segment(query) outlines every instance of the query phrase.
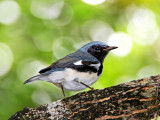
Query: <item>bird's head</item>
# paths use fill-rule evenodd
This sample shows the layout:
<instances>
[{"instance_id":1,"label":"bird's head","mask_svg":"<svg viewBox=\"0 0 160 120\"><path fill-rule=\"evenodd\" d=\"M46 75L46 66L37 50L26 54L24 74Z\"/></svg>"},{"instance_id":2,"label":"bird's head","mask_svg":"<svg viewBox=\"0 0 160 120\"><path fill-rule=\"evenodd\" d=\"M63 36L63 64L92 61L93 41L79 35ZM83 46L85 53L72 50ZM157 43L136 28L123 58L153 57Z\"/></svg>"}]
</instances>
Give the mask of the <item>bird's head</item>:
<instances>
[{"instance_id":1,"label":"bird's head","mask_svg":"<svg viewBox=\"0 0 160 120\"><path fill-rule=\"evenodd\" d=\"M91 42L85 45L81 48L80 47L79 51L84 52L86 52L92 55L98 59L99 61L103 62L104 59L111 49L112 50L117 48L119 47L113 46L109 46L106 44L102 42L98 41L93 41L95 42Z\"/></svg>"}]
</instances>

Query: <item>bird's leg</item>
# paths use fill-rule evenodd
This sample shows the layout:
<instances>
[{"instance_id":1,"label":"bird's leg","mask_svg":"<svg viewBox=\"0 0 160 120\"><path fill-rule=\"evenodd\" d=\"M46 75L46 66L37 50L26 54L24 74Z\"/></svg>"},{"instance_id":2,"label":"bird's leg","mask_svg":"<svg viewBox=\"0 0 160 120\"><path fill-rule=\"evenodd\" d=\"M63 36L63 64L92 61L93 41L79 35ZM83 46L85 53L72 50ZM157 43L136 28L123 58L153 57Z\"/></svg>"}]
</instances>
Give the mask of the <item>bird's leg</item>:
<instances>
[{"instance_id":1,"label":"bird's leg","mask_svg":"<svg viewBox=\"0 0 160 120\"><path fill-rule=\"evenodd\" d=\"M63 93L64 98L65 100L65 96L64 89L62 83L59 83L62 91Z\"/></svg>"},{"instance_id":2,"label":"bird's leg","mask_svg":"<svg viewBox=\"0 0 160 120\"><path fill-rule=\"evenodd\" d=\"M77 80L74 80L77 82L89 88L93 91L95 89L89 86L84 83Z\"/></svg>"}]
</instances>

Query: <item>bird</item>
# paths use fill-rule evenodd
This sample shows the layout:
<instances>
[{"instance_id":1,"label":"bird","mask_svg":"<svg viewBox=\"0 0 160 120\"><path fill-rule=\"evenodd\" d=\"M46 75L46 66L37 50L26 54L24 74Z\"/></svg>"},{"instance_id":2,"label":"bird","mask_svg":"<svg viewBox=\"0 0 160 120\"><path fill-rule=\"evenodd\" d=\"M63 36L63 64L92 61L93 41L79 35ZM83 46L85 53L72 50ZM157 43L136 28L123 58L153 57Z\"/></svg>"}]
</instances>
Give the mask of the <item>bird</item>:
<instances>
[{"instance_id":1,"label":"bird","mask_svg":"<svg viewBox=\"0 0 160 120\"><path fill-rule=\"evenodd\" d=\"M89 88L92 90L94 90L94 88L90 87L92 85L99 79L102 73L103 69L103 62L105 58L111 50L118 48L119 47L113 46L109 46L103 42L99 41L92 41L82 47L76 51L54 62L49 66L45 68L40 70L38 75L32 77L25 81L24 84L26 84L37 81L44 81L52 83L56 86L61 88L64 97L65 99L65 92L63 91L79 91L84 89Z\"/></svg>"}]
</instances>

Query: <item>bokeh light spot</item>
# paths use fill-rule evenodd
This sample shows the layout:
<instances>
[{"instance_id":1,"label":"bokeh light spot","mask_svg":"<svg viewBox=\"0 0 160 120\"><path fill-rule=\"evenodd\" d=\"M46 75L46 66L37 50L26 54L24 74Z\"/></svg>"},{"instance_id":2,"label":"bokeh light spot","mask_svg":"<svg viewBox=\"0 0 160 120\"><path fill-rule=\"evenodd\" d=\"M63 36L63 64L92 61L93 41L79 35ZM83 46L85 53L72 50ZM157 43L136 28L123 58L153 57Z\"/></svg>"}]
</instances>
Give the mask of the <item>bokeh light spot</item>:
<instances>
[{"instance_id":1,"label":"bokeh light spot","mask_svg":"<svg viewBox=\"0 0 160 120\"><path fill-rule=\"evenodd\" d=\"M74 41L72 38L67 37L63 36L65 37L61 37L54 41L53 44L53 53L56 58L59 59L63 57L72 52L74 51L72 51L74 47L74 45L73 47Z\"/></svg>"},{"instance_id":2,"label":"bokeh light spot","mask_svg":"<svg viewBox=\"0 0 160 120\"><path fill-rule=\"evenodd\" d=\"M33 102L37 104L38 105L47 104L52 102L50 97L48 93L43 90L44 91L40 90L37 90L33 92L32 97Z\"/></svg>"},{"instance_id":3,"label":"bokeh light spot","mask_svg":"<svg viewBox=\"0 0 160 120\"><path fill-rule=\"evenodd\" d=\"M99 20L90 20L86 22L85 22L82 27L82 31L83 35L85 35L87 37L91 38L91 40L96 41L101 41L106 42L110 36L112 34L113 34L114 31L113 30L111 27L111 26L104 22Z\"/></svg>"},{"instance_id":4,"label":"bokeh light spot","mask_svg":"<svg viewBox=\"0 0 160 120\"><path fill-rule=\"evenodd\" d=\"M22 80L22 82L23 82L33 76L38 74L39 70L44 68L48 66L46 64L41 62L41 61L33 59L34 58L29 58L31 59L27 59L19 63L17 71L17 74L20 80Z\"/></svg>"},{"instance_id":5,"label":"bokeh light spot","mask_svg":"<svg viewBox=\"0 0 160 120\"><path fill-rule=\"evenodd\" d=\"M84 2L91 5L97 5L102 3L106 0L81 0Z\"/></svg>"},{"instance_id":6,"label":"bokeh light spot","mask_svg":"<svg viewBox=\"0 0 160 120\"><path fill-rule=\"evenodd\" d=\"M148 65L150 66L146 66L140 69L137 74L137 77L140 78L151 76L159 74L159 71L157 67L156 66Z\"/></svg>"},{"instance_id":7,"label":"bokeh light spot","mask_svg":"<svg viewBox=\"0 0 160 120\"><path fill-rule=\"evenodd\" d=\"M57 18L52 20L52 24L56 25L57 26L63 26L71 22L73 15L74 12L73 11L72 7L68 4L65 3L63 9L62 7L61 13Z\"/></svg>"},{"instance_id":8,"label":"bokeh light spot","mask_svg":"<svg viewBox=\"0 0 160 120\"><path fill-rule=\"evenodd\" d=\"M10 24L15 22L18 18L20 14L20 9L18 4L17 3L17 2L9 0L8 1L4 1L0 2L0 22L3 24Z\"/></svg>"},{"instance_id":9,"label":"bokeh light spot","mask_svg":"<svg viewBox=\"0 0 160 120\"><path fill-rule=\"evenodd\" d=\"M55 1L48 0L48 2L40 0L36 1L33 1L31 7L31 11L33 15L39 18L44 19L54 19L58 17L59 16L64 5L64 4L63 0L56 1L54 0Z\"/></svg>"},{"instance_id":10,"label":"bokeh light spot","mask_svg":"<svg viewBox=\"0 0 160 120\"><path fill-rule=\"evenodd\" d=\"M0 76L1 76L7 73L10 69L12 65L13 61L13 55L11 50L8 45L4 44L5 43L0 43Z\"/></svg>"},{"instance_id":11,"label":"bokeh light spot","mask_svg":"<svg viewBox=\"0 0 160 120\"><path fill-rule=\"evenodd\" d=\"M117 46L118 48L112 51L115 55L120 56L124 56L130 53L130 52L132 48L132 41L130 36L124 33L120 32L119 33L115 33L112 35L111 36L108 41L108 45L111 46Z\"/></svg>"},{"instance_id":12,"label":"bokeh light spot","mask_svg":"<svg viewBox=\"0 0 160 120\"><path fill-rule=\"evenodd\" d=\"M90 35L92 39L92 40L97 41L102 41L106 42L109 37L113 32L113 29L108 25L102 22L98 22L98 23L93 24L90 30Z\"/></svg>"},{"instance_id":13,"label":"bokeh light spot","mask_svg":"<svg viewBox=\"0 0 160 120\"><path fill-rule=\"evenodd\" d=\"M156 21L154 13L152 11L145 8L138 8L134 9L132 8L128 8L127 11L127 16L129 20L128 29L128 33L132 36L134 41L138 44L143 45L147 45L152 44L157 40L159 33L159 29L157 24Z\"/></svg>"}]
</instances>

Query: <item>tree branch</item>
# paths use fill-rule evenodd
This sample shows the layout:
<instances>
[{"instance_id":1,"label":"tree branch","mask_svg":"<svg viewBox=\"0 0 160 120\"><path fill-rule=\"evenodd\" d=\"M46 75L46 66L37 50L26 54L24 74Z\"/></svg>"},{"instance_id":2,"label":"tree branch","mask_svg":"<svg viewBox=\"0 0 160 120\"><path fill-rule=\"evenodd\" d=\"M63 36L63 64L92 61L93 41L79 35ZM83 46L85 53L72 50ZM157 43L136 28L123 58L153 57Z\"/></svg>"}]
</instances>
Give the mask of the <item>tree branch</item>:
<instances>
[{"instance_id":1,"label":"tree branch","mask_svg":"<svg viewBox=\"0 0 160 120\"><path fill-rule=\"evenodd\" d=\"M25 108L22 110L18 112L9 119L10 120L15 120L29 119L36 120L40 119L65 120L69 119L80 120L85 120L89 119L94 120L101 120L108 119L119 120L123 119L132 120L141 120L154 118L156 119L158 115L159 117L160 107L160 99L159 95L160 91L159 87L160 83L160 75L156 75L158 76L152 76L147 78L139 79L141 80L136 80L126 83L111 87L99 90L90 91L81 93L79 93L68 98L56 101L52 103L40 106L36 108Z\"/></svg>"}]
</instances>

